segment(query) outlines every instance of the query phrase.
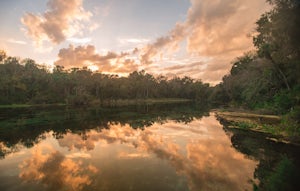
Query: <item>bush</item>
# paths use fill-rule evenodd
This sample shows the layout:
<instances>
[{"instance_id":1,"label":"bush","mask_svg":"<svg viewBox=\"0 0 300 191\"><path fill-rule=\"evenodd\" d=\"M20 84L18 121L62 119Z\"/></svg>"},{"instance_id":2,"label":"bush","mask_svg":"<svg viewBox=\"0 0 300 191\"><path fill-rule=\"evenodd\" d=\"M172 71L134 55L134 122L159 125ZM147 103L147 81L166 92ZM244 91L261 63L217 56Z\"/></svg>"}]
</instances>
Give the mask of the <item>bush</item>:
<instances>
[{"instance_id":1,"label":"bush","mask_svg":"<svg viewBox=\"0 0 300 191\"><path fill-rule=\"evenodd\" d=\"M282 91L275 95L273 99L274 103L274 105L277 111L282 114L285 113L286 113L292 108L295 103L295 101L291 92L287 92L286 90L284 91Z\"/></svg>"},{"instance_id":2,"label":"bush","mask_svg":"<svg viewBox=\"0 0 300 191\"><path fill-rule=\"evenodd\" d=\"M89 95L83 94L81 95L73 95L68 97L66 101L68 105L69 104L71 105L78 106L89 105L89 104L91 101L91 97Z\"/></svg>"},{"instance_id":3,"label":"bush","mask_svg":"<svg viewBox=\"0 0 300 191\"><path fill-rule=\"evenodd\" d=\"M300 136L300 106L297 106L293 108L292 107L291 111L284 116L282 122L281 121L281 126L287 131L290 136Z\"/></svg>"},{"instance_id":4,"label":"bush","mask_svg":"<svg viewBox=\"0 0 300 191\"><path fill-rule=\"evenodd\" d=\"M294 165L292 161L285 156L281 159L281 160L277 165L271 175L267 178L266 189L268 191L290 191L295 190L299 183L296 182L298 182L296 174L297 174L295 165Z\"/></svg>"}]
</instances>

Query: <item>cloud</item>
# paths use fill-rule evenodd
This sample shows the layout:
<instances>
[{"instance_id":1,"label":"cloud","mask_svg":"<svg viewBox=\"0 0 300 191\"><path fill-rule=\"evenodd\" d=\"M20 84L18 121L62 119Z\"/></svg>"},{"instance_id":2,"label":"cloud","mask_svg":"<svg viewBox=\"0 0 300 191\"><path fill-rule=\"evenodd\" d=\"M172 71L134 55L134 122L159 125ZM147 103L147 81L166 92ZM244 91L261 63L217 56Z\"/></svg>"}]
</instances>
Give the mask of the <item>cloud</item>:
<instances>
[{"instance_id":1,"label":"cloud","mask_svg":"<svg viewBox=\"0 0 300 191\"><path fill-rule=\"evenodd\" d=\"M68 133L58 140L60 146L69 148L71 150L75 149L82 150L93 150L96 145L117 144L115 143L124 144L137 149L130 152L120 152L117 157L122 158L142 158L155 156L165 161L171 165L179 175L185 176L191 191L202 190L239 190L252 189L252 184L248 182L253 178L253 174L258 162L251 160L234 149L229 138L222 129L222 125L218 122L214 116L209 116L184 125L175 123L174 121L167 121L163 124L159 123L154 123L151 127L144 130L138 129L134 129L127 124L123 126L119 124L111 124L108 129L101 129L101 131L90 130L80 135Z\"/></svg>"},{"instance_id":2,"label":"cloud","mask_svg":"<svg viewBox=\"0 0 300 191\"><path fill-rule=\"evenodd\" d=\"M57 151L52 148L48 148L46 155L43 151L43 148L37 147L30 158L24 161L20 166L20 172L19 176L23 181L28 182L36 182L45 185L48 190L81 190L84 186L91 185L92 181L90 176L98 171L98 169L91 165L84 167L82 163L73 161L72 159L65 157L61 152Z\"/></svg>"},{"instance_id":3,"label":"cloud","mask_svg":"<svg viewBox=\"0 0 300 191\"><path fill-rule=\"evenodd\" d=\"M61 0L49 0L47 4L47 10L43 14L39 14L27 13L21 18L21 21L26 28L25 30L28 36L32 38L38 45L41 45L43 41L50 41L55 44L58 44L77 33L83 28L82 22L89 21L89 19L92 15L92 13L84 10L82 6L82 0L67 0L69 1Z\"/></svg>"},{"instance_id":4,"label":"cloud","mask_svg":"<svg viewBox=\"0 0 300 191\"><path fill-rule=\"evenodd\" d=\"M19 40L12 39L8 39L7 42L15 44L26 45L27 43L27 42Z\"/></svg>"},{"instance_id":5,"label":"cloud","mask_svg":"<svg viewBox=\"0 0 300 191\"><path fill-rule=\"evenodd\" d=\"M167 36L160 37L155 40L152 44L149 44L142 49L141 59L141 63L147 65L152 63L151 59L160 53L164 50L171 51L177 50L180 42L182 41L185 35L185 29L184 25L180 24L177 24L173 30L171 30Z\"/></svg>"},{"instance_id":6,"label":"cloud","mask_svg":"<svg viewBox=\"0 0 300 191\"><path fill-rule=\"evenodd\" d=\"M80 46L75 47L71 44L68 48L64 48L60 50L58 55L58 59L55 63L55 65L60 65L66 68L79 67L87 66L86 67L94 65L98 67L100 72L116 72L125 73L137 70L138 66L134 60L126 58L131 53L120 53L120 54L113 52L108 52L103 55L97 54L94 45Z\"/></svg>"},{"instance_id":7,"label":"cloud","mask_svg":"<svg viewBox=\"0 0 300 191\"><path fill-rule=\"evenodd\" d=\"M88 151L93 150L98 142L102 141L102 143L110 144L115 142L126 143L136 145L136 139L142 131L132 129L129 125L122 126L122 127L118 124L115 125L110 125L109 129L103 129L99 132L94 130L88 131L81 135L76 134L68 133L65 135L60 139L58 139L58 142L61 147L65 147L69 149L70 150L75 150L73 149Z\"/></svg>"},{"instance_id":8,"label":"cloud","mask_svg":"<svg viewBox=\"0 0 300 191\"><path fill-rule=\"evenodd\" d=\"M185 72L190 72L195 71L199 72L199 70L207 68L206 67L206 62L200 61L198 62L196 62L184 64L177 64L172 66L166 67L164 69L165 72L172 73L180 74L180 72L187 71Z\"/></svg>"},{"instance_id":9,"label":"cloud","mask_svg":"<svg viewBox=\"0 0 300 191\"><path fill-rule=\"evenodd\" d=\"M119 43L124 44L143 44L148 42L151 40L144 38L120 38L119 41Z\"/></svg>"},{"instance_id":10,"label":"cloud","mask_svg":"<svg viewBox=\"0 0 300 191\"><path fill-rule=\"evenodd\" d=\"M228 59L226 55L224 56L220 56L211 59L194 62L192 62L186 61L181 64L177 64L159 69L169 76L173 77L174 76L188 76L197 79L205 79L206 83L208 80L211 85L215 85L220 82L222 78L227 72L231 62Z\"/></svg>"},{"instance_id":11,"label":"cloud","mask_svg":"<svg viewBox=\"0 0 300 191\"><path fill-rule=\"evenodd\" d=\"M179 22L165 35L160 37L149 43L150 39L138 38L127 38L119 39L120 45L124 45L132 47L138 47L134 51L123 53L108 52L102 55L96 53L95 47L91 45L65 48L60 50L56 64L68 67L97 66L101 72L118 73L128 73L140 69L144 69L154 74L161 72L169 76L189 76L214 84L219 83L224 75L228 72L231 66L231 61L236 57L252 49L252 39L246 36L254 30L254 24L261 14L267 10L270 6L264 1L257 0L253 1L225 0L221 1L217 0L209 1L190 0L191 6L187 12L185 21ZM187 62L179 63L171 62L175 59L181 59L173 53L181 48L185 48L185 57L199 58ZM67 39L74 43L88 43L90 39L86 38L74 38L68 37ZM43 19L44 17L28 14L28 19L32 19L32 26L35 23L40 23L39 19ZM173 54L173 58L168 59L164 59L164 56ZM46 33L36 33L41 34L41 38L48 37ZM86 18L90 18L88 12ZM34 30L30 33L36 34ZM84 13L84 9L79 9ZM168 65L168 67L163 67L163 65ZM146 46L142 44L148 43Z\"/></svg>"},{"instance_id":12,"label":"cloud","mask_svg":"<svg viewBox=\"0 0 300 191\"><path fill-rule=\"evenodd\" d=\"M91 38L80 38L70 37L72 38L67 38L68 41L72 43L83 44L85 44L91 42Z\"/></svg>"},{"instance_id":13,"label":"cloud","mask_svg":"<svg viewBox=\"0 0 300 191\"><path fill-rule=\"evenodd\" d=\"M252 48L252 39L247 37L247 34L251 33L254 28L254 24L255 22L267 7L267 3L263 1L250 1L228 0L208 2L209 1L203 1L191 0L192 6L188 12L187 18L185 25L190 34L187 37L188 44L187 47L189 52L194 52L198 54L209 56L217 56L221 54L226 54L234 52L235 54L239 54Z\"/></svg>"},{"instance_id":14,"label":"cloud","mask_svg":"<svg viewBox=\"0 0 300 191\"><path fill-rule=\"evenodd\" d=\"M204 117L201 121L195 121L189 124L188 128L197 130L200 126L201 132L197 131L189 134L186 144L178 144L172 141L173 139L162 138L155 132L145 134L141 134L143 143L145 149L156 154L158 157L167 161L175 168L177 173L183 175L187 178L190 190L240 190L251 189L252 185L248 181L252 179L254 170L257 164L257 162L246 158L243 154L239 153L232 147L229 139L225 134L219 122L212 116L208 117ZM169 128L173 129L176 124L168 123L158 129ZM182 151L186 148L186 156ZM166 132L168 130L164 129L162 133ZM178 142L182 142L182 134L180 140Z\"/></svg>"},{"instance_id":15,"label":"cloud","mask_svg":"<svg viewBox=\"0 0 300 191\"><path fill-rule=\"evenodd\" d=\"M198 77L202 78L206 81L216 81L216 79L221 80L222 76L226 74L231 66L229 64L232 59L253 48L251 38L246 36L254 31L254 24L261 14L267 10L270 6L264 1L257 0L253 1L225 0L219 1L220 0L208 1L191 0L191 6L188 11L185 21L177 24L167 35L157 38L154 42L149 44L142 49L141 58L141 63L148 65L153 63L153 59L158 56L160 57L167 51L174 51L180 42L186 42L186 49L189 54L210 58L206 62L208 65L208 69L216 68L213 70L209 70L197 71L200 72L209 73ZM227 66L224 69L223 65Z\"/></svg>"},{"instance_id":16,"label":"cloud","mask_svg":"<svg viewBox=\"0 0 300 191\"><path fill-rule=\"evenodd\" d=\"M9 145L6 143L1 141L0 144L0 159L7 157L9 155L14 154L14 155L18 153L16 152L19 152L25 147L20 144L18 144L11 146L13 145Z\"/></svg>"}]
</instances>

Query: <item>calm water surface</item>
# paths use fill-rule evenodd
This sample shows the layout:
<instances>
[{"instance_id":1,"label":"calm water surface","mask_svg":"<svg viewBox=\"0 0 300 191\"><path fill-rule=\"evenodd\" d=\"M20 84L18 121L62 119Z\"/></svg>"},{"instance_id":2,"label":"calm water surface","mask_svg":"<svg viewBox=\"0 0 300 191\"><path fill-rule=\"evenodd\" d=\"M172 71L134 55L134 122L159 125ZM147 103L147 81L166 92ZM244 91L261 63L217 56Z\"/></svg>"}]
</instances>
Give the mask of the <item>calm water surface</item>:
<instances>
[{"instance_id":1,"label":"calm water surface","mask_svg":"<svg viewBox=\"0 0 300 191\"><path fill-rule=\"evenodd\" d=\"M253 183L259 184L259 179L254 175L261 163L260 157L242 151L232 143L233 132L225 131L223 125L218 121L213 113L185 106L147 107L100 110L75 110L71 109L47 110L37 113L33 111L7 111L3 112L1 116L3 120L0 137L0 145L2 158L0 160L0 190L153 190L176 190L180 191L185 190L195 191L204 190L253 190ZM5 128L13 129L8 132ZM13 121L17 121L14 125Z\"/></svg>"}]
</instances>

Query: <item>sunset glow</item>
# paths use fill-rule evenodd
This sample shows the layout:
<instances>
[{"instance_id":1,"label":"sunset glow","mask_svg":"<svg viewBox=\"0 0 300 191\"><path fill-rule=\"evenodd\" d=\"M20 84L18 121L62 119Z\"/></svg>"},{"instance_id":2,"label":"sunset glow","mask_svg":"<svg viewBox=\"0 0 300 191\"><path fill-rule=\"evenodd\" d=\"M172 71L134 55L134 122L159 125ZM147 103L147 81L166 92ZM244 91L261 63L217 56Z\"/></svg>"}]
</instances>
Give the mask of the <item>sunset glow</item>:
<instances>
[{"instance_id":1,"label":"sunset glow","mask_svg":"<svg viewBox=\"0 0 300 191\"><path fill-rule=\"evenodd\" d=\"M218 83L231 67L231 62L235 57L253 49L251 34L255 28L254 23L260 15L268 9L267 2L258 0L250 1L227 0L219 1L189 0L169 0L161 1L133 0L127 1L117 0L113 1L103 0L99 1L91 0L42 0L37 2L32 0L1 1L1 15L0 48L6 51L9 55L35 59L39 63L43 63L55 65L61 65L66 68L77 67L87 67L94 71L98 70L104 73L126 74L138 70L145 70L153 75L182 76L188 76L214 84Z\"/></svg>"}]
</instances>

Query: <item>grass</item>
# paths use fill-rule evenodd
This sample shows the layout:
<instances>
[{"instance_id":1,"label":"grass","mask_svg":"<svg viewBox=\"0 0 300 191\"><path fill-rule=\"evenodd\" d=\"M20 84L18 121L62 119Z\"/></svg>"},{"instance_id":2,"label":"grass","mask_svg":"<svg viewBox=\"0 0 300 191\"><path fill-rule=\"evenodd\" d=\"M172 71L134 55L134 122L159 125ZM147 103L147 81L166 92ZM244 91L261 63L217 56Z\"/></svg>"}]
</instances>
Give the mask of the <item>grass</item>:
<instances>
[{"instance_id":1,"label":"grass","mask_svg":"<svg viewBox=\"0 0 300 191\"><path fill-rule=\"evenodd\" d=\"M192 101L188 99L174 98L160 98L154 99L156 98L153 98L149 99L123 99L109 100L105 100L101 103L98 101L92 101L91 105L95 105L114 106L127 106L131 105L150 104L159 104L178 103L188 102Z\"/></svg>"},{"instance_id":2,"label":"grass","mask_svg":"<svg viewBox=\"0 0 300 191\"><path fill-rule=\"evenodd\" d=\"M176 103L183 102L187 102L191 101L190 99L186 99L172 98L164 98L162 99L145 99L144 102L147 103Z\"/></svg>"},{"instance_id":3,"label":"grass","mask_svg":"<svg viewBox=\"0 0 300 191\"><path fill-rule=\"evenodd\" d=\"M153 98L149 99L125 99L109 100L105 100L101 103L100 101L92 101L90 105L95 106L95 105L114 106L123 106L141 104L158 104L177 103L188 102L192 101L190 99L174 98L160 98L154 99L156 98ZM39 107L58 106L66 106L69 104L61 103L57 103L55 104L14 104L0 105L0 109L5 109L22 108Z\"/></svg>"},{"instance_id":4,"label":"grass","mask_svg":"<svg viewBox=\"0 0 300 191\"><path fill-rule=\"evenodd\" d=\"M17 108L23 108L36 107L40 107L55 106L63 106L67 105L62 103L58 103L56 104L16 104L4 105L0 105L0 110L1 108L5 109L3 108L7 109L12 108L10 109Z\"/></svg>"},{"instance_id":5,"label":"grass","mask_svg":"<svg viewBox=\"0 0 300 191\"><path fill-rule=\"evenodd\" d=\"M32 107L32 105L26 104L12 104L10 105L0 105L0 108L25 108Z\"/></svg>"},{"instance_id":6,"label":"grass","mask_svg":"<svg viewBox=\"0 0 300 191\"><path fill-rule=\"evenodd\" d=\"M290 124L286 124L283 117L272 115L265 115L249 113L241 112L236 112L220 111L216 110L216 116L222 119L229 123L228 127L233 128L244 129L248 130L261 132L266 133L273 135L278 138L271 138L277 141L295 143L293 144L298 144L300 135L298 131L298 126L297 128Z\"/></svg>"},{"instance_id":7,"label":"grass","mask_svg":"<svg viewBox=\"0 0 300 191\"><path fill-rule=\"evenodd\" d=\"M241 122L233 122L233 127L241 129L252 130L267 133L269 133L273 135L282 135L282 131L280 127L278 126L271 125L267 124L260 124L248 122L243 122L243 121Z\"/></svg>"},{"instance_id":8,"label":"grass","mask_svg":"<svg viewBox=\"0 0 300 191\"><path fill-rule=\"evenodd\" d=\"M266 177L263 177L263 182L259 185L255 185L255 191L264 190L274 191L293 190L299 190L300 185L297 177L299 177L299 173L297 170L296 166L293 161L286 156L284 155L285 156L281 156L281 160L277 163L272 171L266 173Z\"/></svg>"}]
</instances>

